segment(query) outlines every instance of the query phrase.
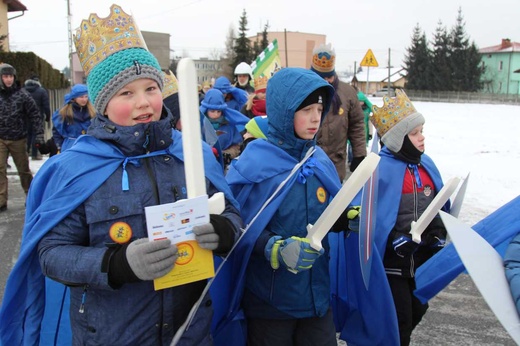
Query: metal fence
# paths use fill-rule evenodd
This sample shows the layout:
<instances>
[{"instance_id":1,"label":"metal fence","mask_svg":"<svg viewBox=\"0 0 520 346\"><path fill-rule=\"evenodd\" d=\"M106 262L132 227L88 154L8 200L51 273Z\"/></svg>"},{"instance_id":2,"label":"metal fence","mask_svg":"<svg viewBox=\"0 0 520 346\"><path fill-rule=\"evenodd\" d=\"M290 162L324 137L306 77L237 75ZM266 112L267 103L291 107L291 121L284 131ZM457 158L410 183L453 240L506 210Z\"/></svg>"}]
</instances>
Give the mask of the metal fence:
<instances>
[{"instance_id":1,"label":"metal fence","mask_svg":"<svg viewBox=\"0 0 520 346\"><path fill-rule=\"evenodd\" d=\"M71 90L67 89L48 89L50 109L51 113L51 117L54 112L62 107L64 103L64 96ZM52 119L49 123L45 122L45 137L49 139L52 135Z\"/></svg>"},{"instance_id":2,"label":"metal fence","mask_svg":"<svg viewBox=\"0 0 520 346\"><path fill-rule=\"evenodd\" d=\"M475 92L438 92L415 90L408 90L407 88L406 93L409 98L414 101L437 102L460 103L475 103L498 104L507 104L520 105L520 95L502 94L479 93Z\"/></svg>"}]
</instances>

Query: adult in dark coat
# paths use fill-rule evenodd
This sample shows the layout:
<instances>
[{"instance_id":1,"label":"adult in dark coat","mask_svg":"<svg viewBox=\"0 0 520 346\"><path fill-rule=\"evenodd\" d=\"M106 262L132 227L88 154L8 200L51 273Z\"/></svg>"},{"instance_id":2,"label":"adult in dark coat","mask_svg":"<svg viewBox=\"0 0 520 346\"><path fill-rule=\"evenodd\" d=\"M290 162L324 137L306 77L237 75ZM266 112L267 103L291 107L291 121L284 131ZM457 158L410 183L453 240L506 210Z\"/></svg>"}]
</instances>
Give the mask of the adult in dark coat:
<instances>
[{"instance_id":1,"label":"adult in dark coat","mask_svg":"<svg viewBox=\"0 0 520 346\"><path fill-rule=\"evenodd\" d=\"M30 79L26 80L24 84L24 89L31 95L35 102L39 110L42 117L46 122L50 122L50 105L48 92L42 87L38 76L34 76ZM41 156L34 142L35 133L32 127L29 127L28 130L27 145L27 149L31 156L33 160L41 160Z\"/></svg>"}]
</instances>

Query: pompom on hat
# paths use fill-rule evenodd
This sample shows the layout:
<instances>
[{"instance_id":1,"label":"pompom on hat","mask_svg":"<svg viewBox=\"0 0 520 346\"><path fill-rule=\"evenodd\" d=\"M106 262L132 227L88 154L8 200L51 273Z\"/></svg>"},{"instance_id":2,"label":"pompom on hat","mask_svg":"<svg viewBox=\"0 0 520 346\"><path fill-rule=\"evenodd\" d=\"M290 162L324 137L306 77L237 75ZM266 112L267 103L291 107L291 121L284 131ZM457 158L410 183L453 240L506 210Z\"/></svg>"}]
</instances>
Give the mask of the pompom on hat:
<instances>
[{"instance_id":1,"label":"pompom on hat","mask_svg":"<svg viewBox=\"0 0 520 346\"><path fill-rule=\"evenodd\" d=\"M318 74L323 78L327 77L331 77L335 75L335 60L336 56L335 52L330 43L320 45L314 48L313 53L311 64L311 70Z\"/></svg>"},{"instance_id":2,"label":"pompom on hat","mask_svg":"<svg viewBox=\"0 0 520 346\"><path fill-rule=\"evenodd\" d=\"M398 153L402 147L404 139L414 128L425 123L423 115L417 111L403 90L396 89L396 98L391 98L386 95L383 99L384 103L383 107L373 106L373 115L370 119L377 131L384 145L394 153Z\"/></svg>"},{"instance_id":3,"label":"pompom on hat","mask_svg":"<svg viewBox=\"0 0 520 346\"><path fill-rule=\"evenodd\" d=\"M95 14L91 14L88 20L83 20L74 37L74 41L80 62L87 77L88 93L97 111L103 114L110 99L122 88L129 83L139 79L148 78L155 80L162 91L163 85L163 74L157 60L147 49L142 35L132 17L123 11L120 6L114 4L110 8L110 15L105 18L100 18Z\"/></svg>"}]
</instances>

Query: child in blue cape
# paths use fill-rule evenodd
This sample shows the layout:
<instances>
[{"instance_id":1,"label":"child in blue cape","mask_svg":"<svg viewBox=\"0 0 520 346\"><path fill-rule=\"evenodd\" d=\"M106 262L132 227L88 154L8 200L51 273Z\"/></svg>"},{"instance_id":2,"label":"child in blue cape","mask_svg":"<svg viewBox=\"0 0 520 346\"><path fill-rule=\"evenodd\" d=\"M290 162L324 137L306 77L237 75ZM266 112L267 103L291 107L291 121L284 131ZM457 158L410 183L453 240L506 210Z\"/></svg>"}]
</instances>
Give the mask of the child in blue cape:
<instances>
[{"instance_id":1,"label":"child in blue cape","mask_svg":"<svg viewBox=\"0 0 520 346\"><path fill-rule=\"evenodd\" d=\"M241 319L239 311L243 309L247 323L247 345L337 345L335 330L330 303L328 247L327 238L323 239L321 250L313 249L306 238L308 224L314 224L339 189L339 179L333 164L321 148L317 147L315 137L324 116L328 111L334 90L327 82L311 71L299 68L286 68L276 73L269 81L267 87L267 114L268 128L265 139L258 139L249 143L235 164L231 166L226 178L240 205L244 221L248 226L233 255L237 265L243 264L240 270L232 273L231 313L226 312L223 318L216 313L217 325L215 336L216 344L222 344L229 335L237 336L236 321ZM335 230L346 229L346 225L335 225Z\"/></svg>"},{"instance_id":2,"label":"child in blue cape","mask_svg":"<svg viewBox=\"0 0 520 346\"><path fill-rule=\"evenodd\" d=\"M401 345L409 345L411 333L426 312L428 305L421 303L413 293L415 286L415 273L418 267L444 247L446 238L446 230L438 214L423 233L419 244L414 242L409 234L412 222L419 218L443 186L441 175L431 158L424 153L425 149L423 130L425 119L416 109L403 91L397 89L395 98L385 97L383 107L374 106L371 120L380 136L383 147L379 154L381 158L379 165L379 189L377 203L377 214L375 234L375 244L381 254L396 309ZM449 212L449 201L442 209Z\"/></svg>"},{"instance_id":3,"label":"child in blue cape","mask_svg":"<svg viewBox=\"0 0 520 346\"><path fill-rule=\"evenodd\" d=\"M74 39L82 65L87 75L89 96L98 112L86 135L80 137L71 148L49 159L36 175L29 193L20 256L9 277L0 314L0 345L169 345L195 302L201 297L202 303L190 326L177 345L212 345L210 330L212 303L209 296L201 296L207 280L199 281L155 291L153 280L167 274L177 263L180 251L167 238L149 242L145 209L187 198L181 133L173 129L172 114L162 105L163 74L155 57L145 49L140 33L132 24L134 19L116 5L112 5L109 18L100 18L91 13L91 21L84 21ZM209 196L221 190L226 196L225 210L219 215L210 215L210 222L192 229L201 247L211 250L218 255L225 255L236 241L241 223L236 203L225 181L222 171L208 146L203 143L206 190ZM90 64L91 55L97 58Z\"/></svg>"},{"instance_id":4,"label":"child in blue cape","mask_svg":"<svg viewBox=\"0 0 520 346\"><path fill-rule=\"evenodd\" d=\"M219 90L224 96L225 101L229 108L240 112L242 108L248 100L248 93L244 90L237 87L233 86L230 82L225 76L221 76L216 79L213 89Z\"/></svg>"},{"instance_id":5,"label":"child in blue cape","mask_svg":"<svg viewBox=\"0 0 520 346\"><path fill-rule=\"evenodd\" d=\"M63 106L53 114L52 118L53 124L53 139L58 151L63 151L71 147L76 139L81 135L86 134L87 130L91 123L91 119L95 117L96 111L93 105L88 98L88 89L86 85L82 84L76 84L71 89L70 93L65 95L65 102Z\"/></svg>"},{"instance_id":6,"label":"child in blue cape","mask_svg":"<svg viewBox=\"0 0 520 346\"><path fill-rule=\"evenodd\" d=\"M240 154L240 146L243 140L241 132L249 120L248 118L236 110L229 108L224 100L224 96L218 89L210 89L206 94L199 108L201 113L208 119L216 132L222 153L224 166L226 166L236 157Z\"/></svg>"}]
</instances>

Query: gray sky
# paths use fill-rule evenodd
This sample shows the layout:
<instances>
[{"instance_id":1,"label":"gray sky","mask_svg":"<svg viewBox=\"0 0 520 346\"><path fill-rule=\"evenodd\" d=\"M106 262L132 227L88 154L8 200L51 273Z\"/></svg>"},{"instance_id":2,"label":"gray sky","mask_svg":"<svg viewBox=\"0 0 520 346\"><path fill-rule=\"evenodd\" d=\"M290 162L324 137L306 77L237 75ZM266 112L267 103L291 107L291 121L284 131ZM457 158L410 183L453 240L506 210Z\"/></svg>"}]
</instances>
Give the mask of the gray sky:
<instances>
[{"instance_id":1,"label":"gray sky","mask_svg":"<svg viewBox=\"0 0 520 346\"><path fill-rule=\"evenodd\" d=\"M439 21L450 30L455 25L458 8L462 9L467 35L481 48L499 44L502 38L509 38L513 41L520 42L520 0L495 0L491 3L480 0L438 0L434 1L414 0L375 0L352 2L337 0L320 1L290 0L176 0L172 1L158 0L114 0L126 12L132 14L141 30L167 33L171 34L170 45L180 56L185 51L191 58L208 57L212 51L224 49L226 36L231 25L236 29L243 9L247 12L249 35L261 32L268 21L270 31L295 31L325 35L336 51L336 69L340 71L351 70L356 60L358 65L368 49L372 49L380 67L387 65L389 47L393 65L400 64L410 44L414 26L418 23L428 38L432 38ZM20 0L29 9L23 16L9 21L11 51L32 51L60 70L68 65L67 0ZM72 16L72 28L76 29L93 11L101 17L106 17L113 2L102 0L70 0Z\"/></svg>"}]
</instances>

